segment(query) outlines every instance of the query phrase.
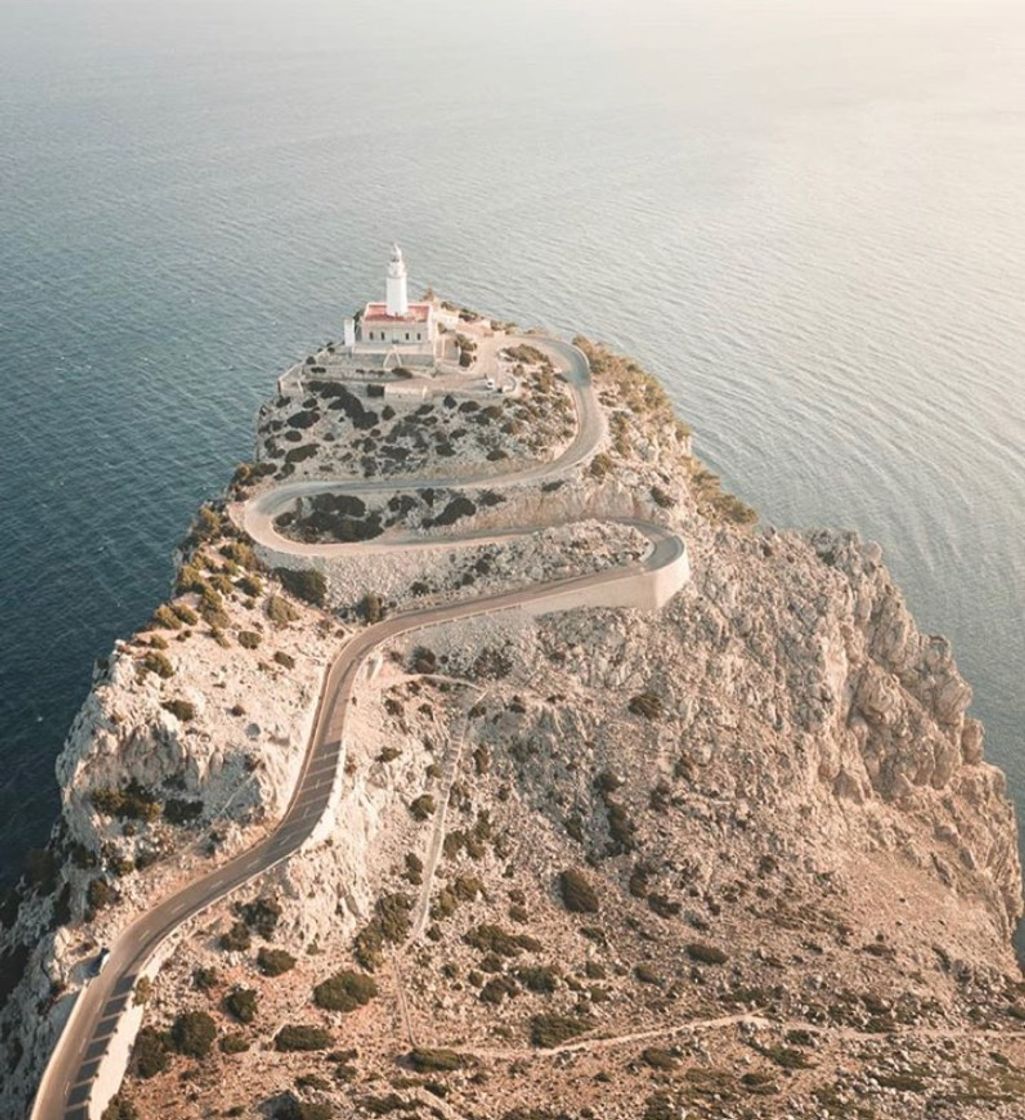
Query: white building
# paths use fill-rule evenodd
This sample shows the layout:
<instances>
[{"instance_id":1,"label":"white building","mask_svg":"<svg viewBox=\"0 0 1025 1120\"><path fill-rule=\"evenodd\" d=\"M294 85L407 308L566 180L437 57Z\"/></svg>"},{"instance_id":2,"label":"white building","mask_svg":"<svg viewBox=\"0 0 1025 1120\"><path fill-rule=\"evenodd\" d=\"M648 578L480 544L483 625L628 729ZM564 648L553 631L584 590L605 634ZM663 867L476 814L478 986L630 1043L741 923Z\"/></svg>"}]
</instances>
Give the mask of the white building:
<instances>
[{"instance_id":1,"label":"white building","mask_svg":"<svg viewBox=\"0 0 1025 1120\"><path fill-rule=\"evenodd\" d=\"M357 319L347 318L344 325L344 344L353 355L377 355L383 360L393 353L397 363L421 365L434 362L438 335L433 303L427 302L409 302L406 266L400 248L394 244L387 272L385 302L367 302Z\"/></svg>"}]
</instances>

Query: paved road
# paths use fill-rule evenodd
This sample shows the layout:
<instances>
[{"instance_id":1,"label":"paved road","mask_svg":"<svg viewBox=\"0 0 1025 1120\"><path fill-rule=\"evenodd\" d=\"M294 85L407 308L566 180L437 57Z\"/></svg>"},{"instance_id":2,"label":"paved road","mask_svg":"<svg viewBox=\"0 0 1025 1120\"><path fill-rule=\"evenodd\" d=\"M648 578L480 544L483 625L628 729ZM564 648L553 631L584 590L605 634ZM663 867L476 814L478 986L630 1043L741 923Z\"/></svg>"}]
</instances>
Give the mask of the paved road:
<instances>
[{"instance_id":1,"label":"paved road","mask_svg":"<svg viewBox=\"0 0 1025 1120\"><path fill-rule=\"evenodd\" d=\"M502 610L537 605L572 590L604 587L674 563L684 551L683 541L658 525L621 518L647 535L651 548L642 560L613 569L400 613L355 635L338 653L324 678L308 750L291 802L272 834L216 870L201 876L136 919L117 939L103 972L89 982L81 994L44 1073L31 1116L33 1120L88 1120L95 1079L121 1016L131 1002L134 985L147 962L174 931L236 889L285 860L308 839L328 806L336 775L342 771L343 731L355 680L369 652L401 633ZM577 437L555 462L537 465L502 479L486 478L491 484L557 475L591 455L604 430L602 416L592 391L585 357L567 344L545 339L545 345L558 351L566 365L579 416ZM286 501L312 489L339 488L337 483L302 483L272 491L273 499L256 499L256 517L245 516L245 527L278 548L301 549L274 532L272 520L281 492L289 491ZM465 479L430 480L431 485L472 486L481 482ZM360 489L395 489L396 480L360 483ZM352 548L346 545L326 545L325 549Z\"/></svg>"},{"instance_id":2,"label":"paved road","mask_svg":"<svg viewBox=\"0 0 1025 1120\"><path fill-rule=\"evenodd\" d=\"M520 470L503 473L488 472L412 479L399 475L376 479L302 480L277 486L246 503L242 511L242 525L255 541L278 550L304 556L336 554L353 546L328 543L306 544L290 540L277 533L272 521L298 498L325 492L342 492L355 495L392 492L426 486L459 490L535 481L564 474L590 457L606 433L604 416L591 387L588 363L585 355L577 348L560 340L531 336L521 340L550 353L564 373L577 414L577 429L573 441L556 460L532 464ZM367 549L379 549L381 544L367 541ZM440 543L451 544L455 538L446 538Z\"/></svg>"}]
</instances>

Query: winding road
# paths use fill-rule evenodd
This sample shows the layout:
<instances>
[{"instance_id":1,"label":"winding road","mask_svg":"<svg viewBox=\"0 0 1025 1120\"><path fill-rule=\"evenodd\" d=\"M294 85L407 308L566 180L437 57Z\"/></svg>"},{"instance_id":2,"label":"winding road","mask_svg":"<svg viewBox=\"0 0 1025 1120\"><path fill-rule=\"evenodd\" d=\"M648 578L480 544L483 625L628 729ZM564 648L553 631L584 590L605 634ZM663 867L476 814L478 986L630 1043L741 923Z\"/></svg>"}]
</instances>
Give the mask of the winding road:
<instances>
[{"instance_id":1,"label":"winding road","mask_svg":"<svg viewBox=\"0 0 1025 1120\"><path fill-rule=\"evenodd\" d=\"M41 1079L31 1113L32 1120L97 1120L124 1072L116 1054L125 1050L124 1030L114 1043L124 1016L132 1010L134 988L144 969L174 932L231 893L290 857L307 841L330 806L338 775L343 772L345 719L357 677L370 651L400 634L492 612L521 608L542 612L548 602L553 610L579 601L617 601L613 589L687 560L683 540L656 523L616 517L607 520L634 526L648 538L649 550L642 559L616 568L398 613L354 635L336 655L323 680L310 740L293 796L280 822L268 836L217 869L202 875L140 916L120 934L103 971L89 981L78 996ZM561 476L583 463L599 447L605 432L604 419L591 385L587 359L581 351L562 341L532 336L522 340L554 352L562 367L576 408L577 430L574 439L558 458L500 476L493 474L454 478L306 481L275 487L243 506L238 520L257 544L299 556L339 554L366 546L345 544L299 544L281 536L274 527L274 517L299 496L342 488L347 493L373 493L420 485L460 489L484 485L495 486ZM443 539L449 547L480 539L480 532ZM524 528L490 535L525 535L534 530Z\"/></svg>"}]
</instances>

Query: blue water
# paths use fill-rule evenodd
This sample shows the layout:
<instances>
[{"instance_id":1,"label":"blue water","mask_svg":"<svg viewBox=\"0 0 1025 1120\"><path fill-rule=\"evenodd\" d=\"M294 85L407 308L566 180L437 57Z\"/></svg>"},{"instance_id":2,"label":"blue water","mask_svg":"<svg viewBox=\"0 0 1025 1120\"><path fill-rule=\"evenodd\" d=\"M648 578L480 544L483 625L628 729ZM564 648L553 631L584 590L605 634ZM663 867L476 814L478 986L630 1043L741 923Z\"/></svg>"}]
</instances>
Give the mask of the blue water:
<instances>
[{"instance_id":1,"label":"blue water","mask_svg":"<svg viewBox=\"0 0 1025 1120\"><path fill-rule=\"evenodd\" d=\"M198 501L219 489L250 448L252 415L279 370L314 343L339 334L342 315L381 286L382 262L392 238L403 243L416 282L521 321L608 339L659 373L699 434L698 449L739 493L779 525L846 525L880 541L923 627L950 634L989 731L988 755L1006 769L1019 804L1025 803L1025 636L1025 312L1025 12L1016 0L838 0L462 3L351 5L339 0L185 0L158 6L131 0L0 0L0 479L0 872L12 874L28 845L43 842L58 805L52 762L89 682L91 662L142 621L168 588L171 552Z\"/></svg>"}]
</instances>

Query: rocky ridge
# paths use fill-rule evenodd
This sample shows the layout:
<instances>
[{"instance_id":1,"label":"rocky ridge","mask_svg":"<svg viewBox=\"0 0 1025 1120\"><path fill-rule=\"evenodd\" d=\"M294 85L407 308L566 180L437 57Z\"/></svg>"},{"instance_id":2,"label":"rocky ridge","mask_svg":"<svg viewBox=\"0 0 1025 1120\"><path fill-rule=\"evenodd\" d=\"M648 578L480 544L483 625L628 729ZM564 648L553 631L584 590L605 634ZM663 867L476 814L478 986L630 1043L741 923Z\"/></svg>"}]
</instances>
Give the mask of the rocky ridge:
<instances>
[{"instance_id":1,"label":"rocky ridge","mask_svg":"<svg viewBox=\"0 0 1025 1120\"><path fill-rule=\"evenodd\" d=\"M342 791L328 840L195 923L151 988L131 1074L111 1117L439 1115L445 1117L863 1117L1020 1116L1025 1096L1025 992L1008 941L1022 906L1015 826L1002 775L982 759L982 727L967 714L971 696L943 639L920 634L875 547L849 534L757 531L751 514L701 466L657 383L628 361L585 343L609 429L607 445L558 489L524 483L468 514L458 527L495 533L466 547L298 560L254 552L229 516L234 502L272 482L259 464L238 471L229 502L202 510L184 547L173 598L101 668L58 764L65 805L48 852L39 853L2 933L0 1038L8 1061L0 1112L19 1116L58 1026L64 992L83 982L91 955L176 881L249 845L280 815L306 742L324 665L344 636L391 609L628 561L642 546L630 530L600 520L642 512L678 529L688 542L695 578L661 613L597 609L545 616L490 615L394 641L359 688ZM415 474L449 470L431 434ZM502 526L556 524L528 539L503 540ZM387 530L416 533L423 502ZM566 432L553 428L539 454L555 454ZM307 396L260 417L304 410Z\"/></svg>"}]
</instances>

